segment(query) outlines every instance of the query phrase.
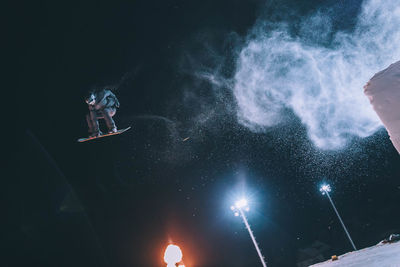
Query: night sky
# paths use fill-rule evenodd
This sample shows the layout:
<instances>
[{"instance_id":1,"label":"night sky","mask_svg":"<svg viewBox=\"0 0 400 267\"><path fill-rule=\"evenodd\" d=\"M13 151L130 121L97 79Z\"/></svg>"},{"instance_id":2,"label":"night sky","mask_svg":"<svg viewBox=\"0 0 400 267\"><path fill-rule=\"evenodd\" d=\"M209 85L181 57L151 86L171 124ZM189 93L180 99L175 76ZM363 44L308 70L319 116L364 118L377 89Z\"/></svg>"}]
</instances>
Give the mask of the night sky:
<instances>
[{"instance_id":1,"label":"night sky","mask_svg":"<svg viewBox=\"0 0 400 267\"><path fill-rule=\"evenodd\" d=\"M199 77L197 73L220 73L229 78L234 71L237 52L245 43L248 32L260 18L268 18L272 21L288 20L288 13L294 21L320 8L332 8L333 29L351 30L363 1L273 1L205 0L201 1L163 0L164 1L82 2L34 1L13 7L16 12L8 27L14 40L18 79L15 83L18 101L16 166L13 178L3 182L7 189L4 194L7 207L4 217L10 222L5 229L6 266L163 266L163 252L168 242L174 242L182 248L186 266L260 266L256 252L243 223L229 208L238 197L247 196L250 203L249 222L269 266L294 266L304 259L301 252L318 240L328 247L323 253L324 259L350 251L351 246L327 198L321 195L318 188L324 180L332 185L331 195L358 248L374 245L392 233L400 232L400 159L384 128L365 138L352 137L345 148L337 150L323 150L316 148L308 138L305 126L289 110L285 111L291 123L278 124L262 132L253 132L237 121L234 96L225 88L216 96L214 86ZM85 116L88 108L83 98L88 89L112 85L121 105L115 117L118 128L133 127L125 134L77 144L76 139L87 135Z\"/></svg>"}]
</instances>

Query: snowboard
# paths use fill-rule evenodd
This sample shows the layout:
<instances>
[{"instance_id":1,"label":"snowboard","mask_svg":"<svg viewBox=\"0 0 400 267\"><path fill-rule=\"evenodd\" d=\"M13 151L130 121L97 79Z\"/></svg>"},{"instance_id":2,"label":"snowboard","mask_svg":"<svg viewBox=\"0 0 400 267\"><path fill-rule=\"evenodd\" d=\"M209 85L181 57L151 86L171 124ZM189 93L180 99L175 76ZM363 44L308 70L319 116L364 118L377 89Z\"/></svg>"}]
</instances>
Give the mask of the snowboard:
<instances>
[{"instance_id":1,"label":"snowboard","mask_svg":"<svg viewBox=\"0 0 400 267\"><path fill-rule=\"evenodd\" d=\"M130 125L129 127L116 131L118 132L113 133L109 133L105 134L95 137L93 137L81 138L76 141L80 142L84 142L92 140L101 138L114 135L118 135L130 129L131 127Z\"/></svg>"}]
</instances>

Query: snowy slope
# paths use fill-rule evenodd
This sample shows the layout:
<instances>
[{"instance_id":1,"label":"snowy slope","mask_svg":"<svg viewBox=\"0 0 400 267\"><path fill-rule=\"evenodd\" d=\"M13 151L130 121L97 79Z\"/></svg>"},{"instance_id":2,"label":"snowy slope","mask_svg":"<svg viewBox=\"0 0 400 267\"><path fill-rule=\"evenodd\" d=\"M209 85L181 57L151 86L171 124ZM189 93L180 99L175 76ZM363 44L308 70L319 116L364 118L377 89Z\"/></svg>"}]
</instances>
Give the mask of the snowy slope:
<instances>
[{"instance_id":1,"label":"snowy slope","mask_svg":"<svg viewBox=\"0 0 400 267\"><path fill-rule=\"evenodd\" d=\"M333 261L329 260L318 264L312 265L312 267L331 267L335 266L356 267L400 267L400 242L389 244L379 244L375 246L352 252L341 255L337 261Z\"/></svg>"}]
</instances>

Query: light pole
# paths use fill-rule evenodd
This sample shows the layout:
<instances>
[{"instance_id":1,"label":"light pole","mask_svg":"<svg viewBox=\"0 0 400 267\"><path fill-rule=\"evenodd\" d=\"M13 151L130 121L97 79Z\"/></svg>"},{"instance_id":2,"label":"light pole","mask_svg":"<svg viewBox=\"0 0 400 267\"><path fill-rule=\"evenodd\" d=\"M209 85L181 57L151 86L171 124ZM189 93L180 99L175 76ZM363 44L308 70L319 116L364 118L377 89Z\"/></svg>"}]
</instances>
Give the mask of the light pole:
<instances>
[{"instance_id":1,"label":"light pole","mask_svg":"<svg viewBox=\"0 0 400 267\"><path fill-rule=\"evenodd\" d=\"M324 196L326 194L337 216L348 238L354 250L358 250L357 249L347 229L334 204L330 196L329 192L331 192L331 188L330 185L326 184L325 184L321 186L320 190Z\"/></svg>"},{"instance_id":2,"label":"light pole","mask_svg":"<svg viewBox=\"0 0 400 267\"><path fill-rule=\"evenodd\" d=\"M245 225L249 233L255 247L258 255L263 266L263 267L267 266L264 258L254 236L246 217L244 211L249 211L249 208L248 203L246 199L243 198L235 202L235 205L231 206L231 210L233 211L235 216L239 216L242 218Z\"/></svg>"}]
</instances>

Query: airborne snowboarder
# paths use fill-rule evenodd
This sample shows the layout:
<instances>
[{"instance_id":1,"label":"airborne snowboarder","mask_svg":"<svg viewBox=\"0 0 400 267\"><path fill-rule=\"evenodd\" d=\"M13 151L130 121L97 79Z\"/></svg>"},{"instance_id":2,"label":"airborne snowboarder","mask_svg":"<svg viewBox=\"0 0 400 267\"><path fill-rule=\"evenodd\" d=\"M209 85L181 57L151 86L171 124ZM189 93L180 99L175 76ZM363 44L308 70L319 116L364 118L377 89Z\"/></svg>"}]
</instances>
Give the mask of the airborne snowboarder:
<instances>
[{"instance_id":1,"label":"airborne snowboarder","mask_svg":"<svg viewBox=\"0 0 400 267\"><path fill-rule=\"evenodd\" d=\"M108 134L117 133L117 128L114 121L112 117L115 115L117 107L119 109L120 104L116 96L112 93L110 89L99 89L90 91L85 99L86 103L88 104L89 112L86 116L87 123L88 125L89 137L92 138L98 137L102 135L102 133L99 128L98 119L104 119L108 129Z\"/></svg>"}]
</instances>

